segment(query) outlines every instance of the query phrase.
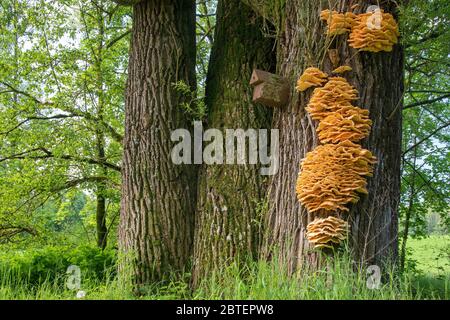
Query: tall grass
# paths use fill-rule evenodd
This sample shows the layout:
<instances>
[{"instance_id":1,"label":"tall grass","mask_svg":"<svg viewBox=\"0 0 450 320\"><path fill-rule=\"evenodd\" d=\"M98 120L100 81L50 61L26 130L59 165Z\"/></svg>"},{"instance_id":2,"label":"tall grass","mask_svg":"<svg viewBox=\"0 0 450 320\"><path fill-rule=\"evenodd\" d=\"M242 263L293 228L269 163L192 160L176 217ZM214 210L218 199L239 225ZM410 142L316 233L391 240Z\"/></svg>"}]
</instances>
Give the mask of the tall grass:
<instances>
[{"instance_id":1,"label":"tall grass","mask_svg":"<svg viewBox=\"0 0 450 320\"><path fill-rule=\"evenodd\" d=\"M397 276L394 271L386 272L384 281L378 289L369 289L366 282L368 277L365 270L355 270L350 259L344 255L327 264L327 268L314 272L300 271L293 276L288 276L285 267L275 261L269 262L263 261L248 263L246 267L238 267L237 262L217 272L213 273L200 284L199 288L192 292L189 288L189 274L182 281L176 278L162 283L156 283L150 286L146 294L138 299L224 299L285 299L289 300L324 299L449 299L450 282L448 278L443 281L439 290L419 282L410 275ZM76 299L76 292L67 289L65 285L65 274L52 279L44 281L38 285L32 285L22 278L16 278L13 271L4 270L0 275L0 299ZM106 276L103 281L87 279L82 280L81 289L87 293L84 299L137 299L131 292L131 288L127 281L121 281L116 278Z\"/></svg>"},{"instance_id":2,"label":"tall grass","mask_svg":"<svg viewBox=\"0 0 450 320\"><path fill-rule=\"evenodd\" d=\"M326 263L327 267L315 272L303 270L293 276L289 276L284 266L276 261L270 262L261 261L250 264L246 269L238 268L235 263L220 272L213 273L210 278L203 281L200 287L193 295L193 299L261 299L310 300L337 299L341 300L370 299L395 300L404 299L449 299L450 279L445 279L445 290L424 290L425 286L420 285L411 274L398 275L393 269L387 269L383 276L384 280L377 289L370 289L367 282L369 276L364 269L355 270L351 260L348 255L343 255L338 258Z\"/></svg>"}]
</instances>

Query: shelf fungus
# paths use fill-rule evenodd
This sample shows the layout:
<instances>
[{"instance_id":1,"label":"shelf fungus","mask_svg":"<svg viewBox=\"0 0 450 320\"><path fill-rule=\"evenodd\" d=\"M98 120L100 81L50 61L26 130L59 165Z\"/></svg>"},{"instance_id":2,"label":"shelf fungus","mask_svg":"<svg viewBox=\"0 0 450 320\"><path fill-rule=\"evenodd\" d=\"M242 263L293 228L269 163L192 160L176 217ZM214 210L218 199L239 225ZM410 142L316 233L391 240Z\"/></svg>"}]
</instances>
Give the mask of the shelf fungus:
<instances>
[{"instance_id":1,"label":"shelf fungus","mask_svg":"<svg viewBox=\"0 0 450 320\"><path fill-rule=\"evenodd\" d=\"M312 67L308 67L303 73L297 82L296 90L300 92L304 91L309 88L315 86L322 86L325 81L326 83L328 75L320 70L320 69Z\"/></svg>"},{"instance_id":2,"label":"shelf fungus","mask_svg":"<svg viewBox=\"0 0 450 320\"><path fill-rule=\"evenodd\" d=\"M356 23L353 27L348 41L350 46L361 51L367 51L374 52L385 51L389 52L392 51L392 47L398 42L399 32L397 23L392 15L381 10L379 12L371 13L359 14L356 19Z\"/></svg>"},{"instance_id":3,"label":"shelf fungus","mask_svg":"<svg viewBox=\"0 0 450 320\"><path fill-rule=\"evenodd\" d=\"M337 35L344 34L351 31L351 30L356 23L356 19L357 17L354 13L350 12L340 13L336 11L332 11L328 10L323 10L320 14L320 19L326 21L328 26L327 29L327 35Z\"/></svg>"},{"instance_id":4,"label":"shelf fungus","mask_svg":"<svg viewBox=\"0 0 450 320\"><path fill-rule=\"evenodd\" d=\"M340 243L347 238L348 230L348 223L341 219L331 216L325 218L317 218L307 225L307 238L310 243L316 248L333 248L333 246Z\"/></svg>"},{"instance_id":5,"label":"shelf fungus","mask_svg":"<svg viewBox=\"0 0 450 320\"><path fill-rule=\"evenodd\" d=\"M317 131L320 142L325 143L336 143L348 140L354 142L359 141L367 137L370 133L372 122L369 118L369 111L358 107L349 106L345 106L333 112L330 112L328 116L321 120L317 128Z\"/></svg>"},{"instance_id":6,"label":"shelf fungus","mask_svg":"<svg viewBox=\"0 0 450 320\"><path fill-rule=\"evenodd\" d=\"M298 199L308 210L311 213L319 211L334 211L339 210L346 211L350 210L345 206L349 203L356 203L359 199L359 193L367 194L366 183L365 176L371 176L373 172L373 165L377 160L368 150L364 149L359 145L347 140L336 144L327 144L319 146L315 149L307 154L301 164L301 168L297 182L296 191Z\"/></svg>"},{"instance_id":7,"label":"shelf fungus","mask_svg":"<svg viewBox=\"0 0 450 320\"><path fill-rule=\"evenodd\" d=\"M358 96L358 93L356 89L348 83L346 79L341 77L330 77L329 80L324 87L314 89L312 96L306 108L306 109L314 120L322 120L330 114L330 112L339 112L340 109L345 108L352 107L351 101L356 100Z\"/></svg>"},{"instance_id":8,"label":"shelf fungus","mask_svg":"<svg viewBox=\"0 0 450 320\"><path fill-rule=\"evenodd\" d=\"M333 70L332 73L337 74L343 73L348 71L352 71L352 68L350 66L344 65L345 66L341 66Z\"/></svg>"}]
</instances>

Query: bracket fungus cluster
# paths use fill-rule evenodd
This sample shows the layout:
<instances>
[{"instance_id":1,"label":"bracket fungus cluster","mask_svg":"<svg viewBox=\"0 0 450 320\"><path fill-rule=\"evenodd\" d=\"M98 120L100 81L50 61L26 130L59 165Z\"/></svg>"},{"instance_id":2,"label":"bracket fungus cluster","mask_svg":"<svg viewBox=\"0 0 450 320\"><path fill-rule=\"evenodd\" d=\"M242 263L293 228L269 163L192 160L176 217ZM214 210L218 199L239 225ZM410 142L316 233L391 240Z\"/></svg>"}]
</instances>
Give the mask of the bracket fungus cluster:
<instances>
[{"instance_id":1,"label":"bracket fungus cluster","mask_svg":"<svg viewBox=\"0 0 450 320\"><path fill-rule=\"evenodd\" d=\"M368 111L357 107L349 106L341 108L327 116L321 121L317 129L319 140L323 143L337 143L340 141L358 141L364 139L369 135L372 123L369 117Z\"/></svg>"},{"instance_id":2,"label":"bracket fungus cluster","mask_svg":"<svg viewBox=\"0 0 450 320\"><path fill-rule=\"evenodd\" d=\"M300 92L304 91L311 87L315 86L319 86L323 85L323 83L327 81L327 79L328 75L320 70L320 69L312 67L308 67L300 77L297 83L296 89Z\"/></svg>"},{"instance_id":3,"label":"bracket fungus cluster","mask_svg":"<svg viewBox=\"0 0 450 320\"><path fill-rule=\"evenodd\" d=\"M306 109L314 120L321 120L330 115L330 112L336 112L340 109L347 107L351 107L351 101L356 100L358 94L356 90L349 84L345 78L339 77L330 77L328 82L322 87L314 89L312 96Z\"/></svg>"},{"instance_id":4,"label":"bracket fungus cluster","mask_svg":"<svg viewBox=\"0 0 450 320\"><path fill-rule=\"evenodd\" d=\"M364 51L376 52L383 51L391 52L392 48L398 41L399 32L397 23L391 14L385 13L380 10L380 12L361 14L357 16L357 24L353 27L348 41L351 47ZM373 19L374 15L379 15L379 26L373 25L375 24L368 19Z\"/></svg>"},{"instance_id":5,"label":"bracket fungus cluster","mask_svg":"<svg viewBox=\"0 0 450 320\"><path fill-rule=\"evenodd\" d=\"M369 150L364 149L357 143L369 135L372 123L369 117L369 111L352 105L352 102L358 98L358 92L344 77L329 77L327 82L321 87L315 88L306 109L312 118L319 121L317 131L319 140L322 144L317 147L306 155L301 164L301 169L297 181L296 191L299 201L305 206L309 213L328 216L324 218L317 218L307 226L307 237L310 243L316 248L331 248L346 238L348 228L346 221L332 216L344 212L349 211L348 204L357 202L360 198L360 194L368 194L366 177L371 176L376 159ZM349 66L337 68L338 73L352 70ZM302 92L303 87L297 89ZM300 78L304 78L305 72Z\"/></svg>"},{"instance_id":6,"label":"bracket fungus cluster","mask_svg":"<svg viewBox=\"0 0 450 320\"><path fill-rule=\"evenodd\" d=\"M328 28L327 29L327 35L338 35L346 33L351 31L356 22L356 15L351 12L340 13L336 11L324 10L320 13L320 19L327 21Z\"/></svg>"},{"instance_id":7,"label":"bracket fungus cluster","mask_svg":"<svg viewBox=\"0 0 450 320\"><path fill-rule=\"evenodd\" d=\"M384 51L391 52L392 48L398 41L399 34L398 25L394 18L390 13L385 13L382 9L377 9L373 12L369 12L360 14L355 14L351 12L340 13L336 11L331 11L327 9L320 12L320 19L327 21L327 35L339 35L351 32L348 41L350 46L361 51L366 51L375 52Z\"/></svg>"},{"instance_id":8,"label":"bracket fungus cluster","mask_svg":"<svg viewBox=\"0 0 450 320\"><path fill-rule=\"evenodd\" d=\"M348 231L348 226L347 222L341 219L332 216L328 216L330 217L320 219L316 219L307 226L307 237L309 242L313 244L315 248L332 248L332 244L339 244L341 241L346 239Z\"/></svg>"},{"instance_id":9,"label":"bracket fungus cluster","mask_svg":"<svg viewBox=\"0 0 450 320\"><path fill-rule=\"evenodd\" d=\"M329 144L321 145L307 154L301 165L301 171L298 178L296 190L299 201L305 206L310 213L321 212L349 211L346 205L349 203L356 203L359 199L359 193L367 194L366 183L365 176L371 176L373 172L372 165L376 160L369 151L364 149L359 145L346 140L336 144Z\"/></svg>"}]
</instances>

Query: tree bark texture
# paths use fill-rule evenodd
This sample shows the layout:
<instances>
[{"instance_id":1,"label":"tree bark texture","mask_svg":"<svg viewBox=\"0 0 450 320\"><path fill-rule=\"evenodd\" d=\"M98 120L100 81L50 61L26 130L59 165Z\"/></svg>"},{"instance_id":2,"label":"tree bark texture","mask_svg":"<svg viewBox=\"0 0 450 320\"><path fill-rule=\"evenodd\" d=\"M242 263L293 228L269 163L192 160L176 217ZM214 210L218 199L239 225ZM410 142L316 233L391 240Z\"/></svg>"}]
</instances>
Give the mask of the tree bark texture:
<instances>
[{"instance_id":1,"label":"tree bark texture","mask_svg":"<svg viewBox=\"0 0 450 320\"><path fill-rule=\"evenodd\" d=\"M341 65L349 64L354 70L344 75L359 92L359 99L354 104L369 110L373 125L370 137L361 142L363 147L368 149L379 159L374 169L374 176L368 179L369 196L363 196L357 204L351 206L350 214L342 216L349 221L351 226L350 245L358 262L381 265L386 262L397 257L398 206L399 202L401 145L401 117L403 82L403 51L400 45L395 45L392 52L371 53L357 51L349 47L347 42L348 34L331 39L325 35L326 24L319 20L320 10L327 9L341 11L349 11L350 1L289 0L280 2L284 5L274 6L280 10L272 12L261 7L265 1L248 1L259 11L272 13L269 18L278 28L279 44L277 57L279 74L289 79L293 85L306 67L313 66L318 67L329 73L333 68L327 49L338 49ZM265 237L263 250L266 257L272 257L276 251L292 273L302 266L317 266L318 256L310 247L306 238L306 225L314 219L298 202L295 189L300 163L307 153L317 146L316 122L311 119L305 109L311 95L312 89L302 93L292 92L292 99L286 107L274 111L273 128L280 128L280 169L270 182L268 199L269 205L265 222ZM380 1L381 8L387 12L395 13L394 1ZM367 1L354 1L350 4L359 4L358 13L363 13L371 3Z\"/></svg>"},{"instance_id":2,"label":"tree bark texture","mask_svg":"<svg viewBox=\"0 0 450 320\"><path fill-rule=\"evenodd\" d=\"M267 179L260 175L260 165L222 165L203 165L199 183L195 236L193 280L194 286L198 285L204 276L225 267L237 259L242 261L257 257L261 230L261 208L264 202ZM264 106L252 103L252 88L249 83L253 67L273 72L276 62L273 39L263 34L264 21L239 0L220 0L218 4L215 36L215 40L211 54L206 84L206 102L208 110L207 127L223 130L236 128L249 129L270 129L271 109ZM248 160L248 148L246 154Z\"/></svg>"},{"instance_id":3,"label":"tree bark texture","mask_svg":"<svg viewBox=\"0 0 450 320\"><path fill-rule=\"evenodd\" d=\"M121 220L119 230L119 245L125 266L129 267L134 285L141 288L152 281L162 279L168 272L181 270L185 267L192 250L193 231L196 190L196 168L192 166L172 164L171 155L171 131L180 128L190 128L191 121L180 105L186 99L172 85L178 81L183 81L195 89L195 2L186 0L154 0L141 2L133 6L133 27L129 63L125 110L125 131L122 182Z\"/></svg>"}]
</instances>

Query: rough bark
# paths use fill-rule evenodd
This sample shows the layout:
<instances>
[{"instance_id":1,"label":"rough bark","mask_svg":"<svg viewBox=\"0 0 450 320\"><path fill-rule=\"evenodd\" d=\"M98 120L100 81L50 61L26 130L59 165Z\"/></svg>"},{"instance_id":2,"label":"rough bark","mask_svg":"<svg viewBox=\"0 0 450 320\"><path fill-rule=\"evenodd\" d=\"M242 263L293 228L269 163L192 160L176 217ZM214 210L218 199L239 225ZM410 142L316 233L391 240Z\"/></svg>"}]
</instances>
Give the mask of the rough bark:
<instances>
[{"instance_id":1,"label":"rough bark","mask_svg":"<svg viewBox=\"0 0 450 320\"><path fill-rule=\"evenodd\" d=\"M333 42L324 35L325 25L319 21L319 12L324 9L348 10L348 1L313 1L293 0L284 2L281 11L274 12L270 20L279 24L278 73L294 82L307 66L317 66L328 72L332 67L325 48L338 48L341 64L348 63L354 70L345 77L359 90L360 97L356 104L363 108L369 109L373 125L370 137L362 143L364 147L372 151L378 160L373 177L368 179L368 194L352 207L348 218L351 224L350 244L357 260L361 262L380 265L397 256L397 220L400 184L401 130L401 109L403 85L403 52L401 46L396 45L391 53L359 53L348 47L347 35L337 37ZM264 250L266 256L273 256L275 246L277 252L292 272L302 265L313 266L317 264L317 254L311 251L305 236L307 224L314 219L297 201L295 187L301 159L318 144L317 136L315 130L317 123L311 119L304 109L310 97L311 90L303 93L292 92L292 98L288 106L274 112L273 127L280 129L280 170L271 180L268 199L269 207L265 222L267 231L265 235ZM380 1L381 7L387 12L395 12L393 1ZM360 4L359 12L364 12L369 4L367 1L353 1L353 4ZM262 1L248 1L257 7L261 5Z\"/></svg>"},{"instance_id":2,"label":"rough bark","mask_svg":"<svg viewBox=\"0 0 450 320\"><path fill-rule=\"evenodd\" d=\"M195 89L195 2L186 0L153 0L139 3L133 7L133 28L129 62L125 109L125 128L122 182L121 218L119 230L119 244L125 266L129 268L133 282L138 289L152 281L162 279L167 272L177 271L185 267L191 252L196 192L195 166L175 165L171 160L171 131L180 128L188 128L191 121L180 106L184 99L172 85L178 81L183 81Z\"/></svg>"},{"instance_id":3,"label":"rough bark","mask_svg":"<svg viewBox=\"0 0 450 320\"><path fill-rule=\"evenodd\" d=\"M271 71L275 68L274 41L263 35L263 20L257 17L250 8L236 0L219 0L217 11L215 41L212 49L206 85L206 102L208 109L208 127L220 129L224 134L226 128L258 129L270 127L271 112L270 108L252 103L252 89L249 83L253 67ZM257 257L258 252L261 214L259 209L263 204L265 193L265 178L259 174L259 165L219 165L206 165L202 168L199 186L196 222L193 279L194 286L198 285L204 276L215 270L219 270L237 259L242 261Z\"/></svg>"}]
</instances>

